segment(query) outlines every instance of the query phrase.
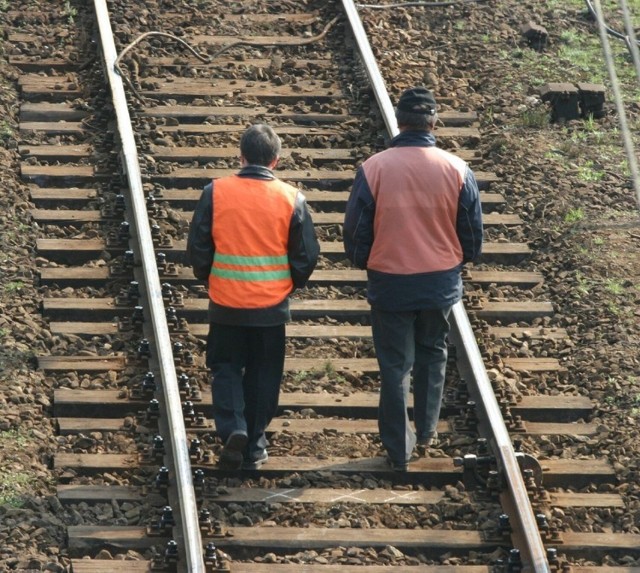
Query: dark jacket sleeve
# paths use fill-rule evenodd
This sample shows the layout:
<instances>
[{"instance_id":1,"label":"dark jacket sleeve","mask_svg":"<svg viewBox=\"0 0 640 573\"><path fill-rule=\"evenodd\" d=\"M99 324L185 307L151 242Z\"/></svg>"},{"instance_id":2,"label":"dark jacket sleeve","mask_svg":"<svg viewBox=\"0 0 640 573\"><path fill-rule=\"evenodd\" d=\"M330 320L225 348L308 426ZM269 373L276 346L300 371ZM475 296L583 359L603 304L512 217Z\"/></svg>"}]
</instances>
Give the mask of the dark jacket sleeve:
<instances>
[{"instance_id":1,"label":"dark jacket sleeve","mask_svg":"<svg viewBox=\"0 0 640 573\"><path fill-rule=\"evenodd\" d=\"M347 256L355 266L362 269L366 268L374 237L373 230L375 211L375 201L361 166L357 171L352 190L347 203L343 231L344 246Z\"/></svg>"},{"instance_id":2,"label":"dark jacket sleeve","mask_svg":"<svg viewBox=\"0 0 640 573\"><path fill-rule=\"evenodd\" d=\"M288 256L294 289L304 287L316 266L319 257L320 249L312 219L307 206L305 197L302 193L298 193L296 199L289 232L288 247Z\"/></svg>"},{"instance_id":3,"label":"dark jacket sleeve","mask_svg":"<svg viewBox=\"0 0 640 573\"><path fill-rule=\"evenodd\" d=\"M457 218L457 234L463 250L463 263L472 262L478 260L482 252L483 236L483 232L482 211L478 186L474 174L469 167L467 170L460 195Z\"/></svg>"},{"instance_id":4,"label":"dark jacket sleeve","mask_svg":"<svg viewBox=\"0 0 640 573\"><path fill-rule=\"evenodd\" d=\"M209 183L204 189L194 211L189 231L186 254L187 264L191 266L195 277L204 281L208 280L215 250L212 237L213 191L213 183Z\"/></svg>"}]
</instances>

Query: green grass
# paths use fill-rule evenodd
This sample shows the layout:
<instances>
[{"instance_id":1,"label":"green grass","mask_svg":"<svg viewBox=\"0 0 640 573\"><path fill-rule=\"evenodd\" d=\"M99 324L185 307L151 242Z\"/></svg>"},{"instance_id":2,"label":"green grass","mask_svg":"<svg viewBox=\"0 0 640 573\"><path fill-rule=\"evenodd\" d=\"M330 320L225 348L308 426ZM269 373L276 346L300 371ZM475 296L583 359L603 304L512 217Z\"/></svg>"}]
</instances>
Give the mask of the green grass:
<instances>
[{"instance_id":1,"label":"green grass","mask_svg":"<svg viewBox=\"0 0 640 573\"><path fill-rule=\"evenodd\" d=\"M578 222L584 219L584 213L583 209L579 207L580 208L571 209L565 214L564 221L568 223L573 223Z\"/></svg>"},{"instance_id":2,"label":"green grass","mask_svg":"<svg viewBox=\"0 0 640 573\"><path fill-rule=\"evenodd\" d=\"M38 479L33 472L22 470L17 470L13 471L6 467L0 467L0 506L3 505L14 507L21 507L25 496L33 494L33 487ZM0 449L7 451L13 449L24 449L32 440L32 436L24 432L13 430L0 432Z\"/></svg>"},{"instance_id":3,"label":"green grass","mask_svg":"<svg viewBox=\"0 0 640 573\"><path fill-rule=\"evenodd\" d=\"M35 475L22 471L13 472L0 468L0 506L8 506L18 508L23 506L23 498L27 495L32 494L33 486L36 481Z\"/></svg>"},{"instance_id":4,"label":"green grass","mask_svg":"<svg viewBox=\"0 0 640 573\"><path fill-rule=\"evenodd\" d=\"M7 294L15 294L20 292L25 286L23 282L18 280L19 281L12 281L4 285L4 292Z\"/></svg>"},{"instance_id":5,"label":"green grass","mask_svg":"<svg viewBox=\"0 0 640 573\"><path fill-rule=\"evenodd\" d=\"M605 283L605 287L608 292L615 295L619 295L624 292L624 288L619 280L615 279L608 279Z\"/></svg>"},{"instance_id":6,"label":"green grass","mask_svg":"<svg viewBox=\"0 0 640 573\"><path fill-rule=\"evenodd\" d=\"M7 121L0 121L0 142L5 142L14 137L14 132L10 125Z\"/></svg>"}]
</instances>

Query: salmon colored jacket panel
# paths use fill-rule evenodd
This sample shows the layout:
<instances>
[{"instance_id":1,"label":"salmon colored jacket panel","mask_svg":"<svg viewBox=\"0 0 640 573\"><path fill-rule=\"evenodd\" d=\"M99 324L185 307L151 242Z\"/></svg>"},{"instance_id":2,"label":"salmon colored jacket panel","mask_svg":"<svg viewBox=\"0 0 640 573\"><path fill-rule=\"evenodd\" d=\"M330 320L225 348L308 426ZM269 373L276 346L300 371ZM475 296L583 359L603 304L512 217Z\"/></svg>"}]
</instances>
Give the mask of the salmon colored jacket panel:
<instances>
[{"instance_id":1,"label":"salmon colored jacket panel","mask_svg":"<svg viewBox=\"0 0 640 573\"><path fill-rule=\"evenodd\" d=\"M363 170L376 204L374 223L374 235L376 239L373 243L367 266L371 270L396 274L409 274L424 273L451 269L463 262L463 252L456 230L459 196L462 187L466 169L466 162L436 147L394 147L376 155L363 164ZM425 192L425 181L428 181L429 192Z\"/></svg>"}]
</instances>

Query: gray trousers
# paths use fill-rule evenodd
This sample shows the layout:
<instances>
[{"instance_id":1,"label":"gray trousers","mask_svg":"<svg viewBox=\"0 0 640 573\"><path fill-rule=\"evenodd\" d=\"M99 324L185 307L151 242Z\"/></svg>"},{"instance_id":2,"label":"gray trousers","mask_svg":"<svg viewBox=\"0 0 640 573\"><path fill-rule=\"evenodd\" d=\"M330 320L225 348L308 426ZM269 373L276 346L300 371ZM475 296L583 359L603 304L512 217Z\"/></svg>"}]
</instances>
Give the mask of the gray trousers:
<instances>
[{"instance_id":1,"label":"gray trousers","mask_svg":"<svg viewBox=\"0 0 640 573\"><path fill-rule=\"evenodd\" d=\"M442 309L402 312L390 312L372 309L371 314L374 345L380 369L381 385L378 415L379 429L382 443L392 461L403 464L410 459L417 440L428 438L435 433L440 411L444 386L447 358L447 347L446 338L450 329L448 318L452 307ZM408 412L408 401L412 373L413 381L415 434L411 427Z\"/></svg>"}]
</instances>

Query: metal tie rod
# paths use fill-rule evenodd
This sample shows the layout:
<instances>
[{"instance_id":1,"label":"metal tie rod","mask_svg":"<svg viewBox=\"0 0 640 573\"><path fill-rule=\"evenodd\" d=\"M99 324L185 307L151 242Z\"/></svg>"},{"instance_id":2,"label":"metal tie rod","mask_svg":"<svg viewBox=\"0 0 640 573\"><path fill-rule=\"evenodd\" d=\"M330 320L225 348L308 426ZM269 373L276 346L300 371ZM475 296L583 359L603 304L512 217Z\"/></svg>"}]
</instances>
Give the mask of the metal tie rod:
<instances>
[{"instance_id":1,"label":"metal tie rod","mask_svg":"<svg viewBox=\"0 0 640 573\"><path fill-rule=\"evenodd\" d=\"M509 493L512 501L510 505L516 515L509 516L515 520L525 534L524 547L519 547L526 570L536 573L549 573L550 569L548 563L545 550L513 447L490 382L470 323L462 302L458 302L452 309L452 335L466 348L466 381L474 384L481 399L480 415L484 414L490 422L487 426L492 433L492 443L501 469L504 473L509 485ZM377 101L389 134L393 136L399 134L394 109L354 2L350 0L341 0L348 18Z\"/></svg>"},{"instance_id":2,"label":"metal tie rod","mask_svg":"<svg viewBox=\"0 0 640 573\"><path fill-rule=\"evenodd\" d=\"M204 556L191 470L191 465L173 354L159 276L144 195L138 158L123 82L114 67L117 56L106 0L93 0L100 33L105 67L112 93L112 99L117 116L117 123L122 146L122 153L131 195L135 227L137 231L146 291L149 304L165 403L166 403L171 445L174 459L183 538L176 541L183 543L187 567L189 573L205 573Z\"/></svg>"}]
</instances>

